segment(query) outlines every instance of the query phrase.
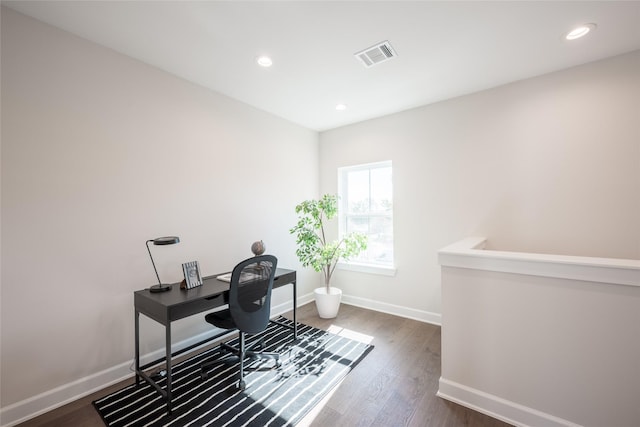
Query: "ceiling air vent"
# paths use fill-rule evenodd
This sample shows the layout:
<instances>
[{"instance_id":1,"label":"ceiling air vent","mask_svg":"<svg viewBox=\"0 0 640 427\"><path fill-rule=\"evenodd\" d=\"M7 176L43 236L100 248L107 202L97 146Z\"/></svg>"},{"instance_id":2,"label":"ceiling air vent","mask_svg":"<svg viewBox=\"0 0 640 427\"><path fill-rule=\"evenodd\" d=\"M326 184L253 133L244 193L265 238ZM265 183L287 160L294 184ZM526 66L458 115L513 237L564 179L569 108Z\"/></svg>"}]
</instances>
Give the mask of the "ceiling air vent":
<instances>
[{"instance_id":1,"label":"ceiling air vent","mask_svg":"<svg viewBox=\"0 0 640 427\"><path fill-rule=\"evenodd\" d=\"M380 63L388 60L393 58L397 55L388 41L384 41L354 54L355 57L360 61L368 68Z\"/></svg>"}]
</instances>

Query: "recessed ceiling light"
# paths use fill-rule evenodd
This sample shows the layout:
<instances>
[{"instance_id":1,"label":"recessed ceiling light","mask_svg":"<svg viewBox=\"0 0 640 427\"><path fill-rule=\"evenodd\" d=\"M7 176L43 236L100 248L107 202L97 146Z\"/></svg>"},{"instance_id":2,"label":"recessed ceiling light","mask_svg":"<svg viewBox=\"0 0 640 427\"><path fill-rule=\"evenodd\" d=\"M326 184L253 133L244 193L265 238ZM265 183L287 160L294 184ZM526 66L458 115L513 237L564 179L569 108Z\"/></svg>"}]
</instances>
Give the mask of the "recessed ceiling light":
<instances>
[{"instance_id":1,"label":"recessed ceiling light","mask_svg":"<svg viewBox=\"0 0 640 427\"><path fill-rule=\"evenodd\" d=\"M273 63L270 57L266 56L261 56L257 58L256 61L260 66L265 67L270 67Z\"/></svg>"},{"instance_id":2,"label":"recessed ceiling light","mask_svg":"<svg viewBox=\"0 0 640 427\"><path fill-rule=\"evenodd\" d=\"M335 108L338 111L343 111L347 109L347 106L344 104L337 104Z\"/></svg>"},{"instance_id":3,"label":"recessed ceiling light","mask_svg":"<svg viewBox=\"0 0 640 427\"><path fill-rule=\"evenodd\" d=\"M588 23L577 27L568 33L565 37L568 40L574 40L582 37L589 33L591 31L595 30L596 26L596 24L592 23Z\"/></svg>"}]
</instances>

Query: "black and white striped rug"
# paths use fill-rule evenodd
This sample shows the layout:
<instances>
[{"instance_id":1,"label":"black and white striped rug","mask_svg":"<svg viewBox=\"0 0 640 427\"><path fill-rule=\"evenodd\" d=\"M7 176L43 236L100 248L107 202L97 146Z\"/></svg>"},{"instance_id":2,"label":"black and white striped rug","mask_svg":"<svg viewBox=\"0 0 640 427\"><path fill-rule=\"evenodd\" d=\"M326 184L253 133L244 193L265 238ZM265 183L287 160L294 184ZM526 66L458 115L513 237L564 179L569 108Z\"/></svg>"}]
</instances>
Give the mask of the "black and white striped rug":
<instances>
[{"instance_id":1,"label":"black and white striped rug","mask_svg":"<svg viewBox=\"0 0 640 427\"><path fill-rule=\"evenodd\" d=\"M271 322L265 333L267 351L277 351L280 355L281 367L272 369L263 369L275 365L271 360L255 361L247 366L260 369L247 371L245 375L246 389L242 392L236 389L238 364L220 364L210 370L206 380L201 379L200 368L201 361L220 356L217 349L209 350L173 366L173 410L171 415L167 415L165 402L157 391L144 382L137 388L132 384L93 403L107 426L174 426L179 427L194 426L198 427L211 426L294 426L366 356L374 346L298 323L298 341L293 343L291 330ZM282 317L278 321L293 325L291 321ZM154 378L162 385L165 378Z\"/></svg>"}]
</instances>

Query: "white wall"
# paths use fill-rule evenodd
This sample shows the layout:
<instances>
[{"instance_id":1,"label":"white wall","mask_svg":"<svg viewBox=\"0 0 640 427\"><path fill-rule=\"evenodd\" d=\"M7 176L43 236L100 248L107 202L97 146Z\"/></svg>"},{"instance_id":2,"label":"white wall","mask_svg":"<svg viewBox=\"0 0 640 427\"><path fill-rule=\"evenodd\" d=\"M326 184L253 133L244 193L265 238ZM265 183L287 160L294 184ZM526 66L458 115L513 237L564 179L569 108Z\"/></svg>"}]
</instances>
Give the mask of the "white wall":
<instances>
[{"instance_id":1,"label":"white wall","mask_svg":"<svg viewBox=\"0 0 640 427\"><path fill-rule=\"evenodd\" d=\"M144 244L147 239L176 234L182 239L178 245L151 248L163 282L181 281L183 261L198 260L205 275L230 269L238 260L251 256L250 243L263 238L269 252L278 256L281 267L300 268L295 255L295 240L287 231L296 221L294 206L300 201L318 195L318 134L16 13L2 7L2 200L1 403L4 408L120 365L128 366L133 357L133 291L152 285L156 279ZM144 318L142 353L162 348L163 328ZM174 343L209 329L200 317L177 322L174 328ZM299 271L299 296L309 292L320 281L312 271ZM284 287L273 303L283 303L291 294Z\"/></svg>"},{"instance_id":2,"label":"white wall","mask_svg":"<svg viewBox=\"0 0 640 427\"><path fill-rule=\"evenodd\" d=\"M435 256L438 249L469 235L487 235L491 244L503 250L638 259L640 255L640 51L625 55L326 132L320 135L320 193L337 192L337 167L392 159L394 170L394 221L397 276L389 277L342 271L336 273L336 285L343 288L347 297L396 312L414 311L415 317L426 319L438 318L441 311L440 270Z\"/></svg>"},{"instance_id":3,"label":"white wall","mask_svg":"<svg viewBox=\"0 0 640 427\"><path fill-rule=\"evenodd\" d=\"M288 228L295 222L294 204L323 192L336 192L337 167L389 159L394 162L397 275L389 278L339 270L335 279L352 301L369 303L377 308L437 322L440 314L440 274L435 251L467 235L485 235L501 249L626 258L640 258L640 129L638 119L640 80L640 52L634 53L327 132L317 134L30 19L2 7L2 160L1 404L3 408L131 361L133 350L132 292L156 280L143 244L146 239L168 234L180 235L182 242L177 246L152 248L163 281L181 280L180 263L198 259L205 274L225 269L249 253L250 242L262 238L284 267L299 268ZM143 353L162 347L162 328L143 321ZM178 341L208 328L199 318L177 323L173 337ZM300 295L320 283L317 274L301 270ZM278 200L265 210L255 206L273 195Z\"/></svg>"}]
</instances>

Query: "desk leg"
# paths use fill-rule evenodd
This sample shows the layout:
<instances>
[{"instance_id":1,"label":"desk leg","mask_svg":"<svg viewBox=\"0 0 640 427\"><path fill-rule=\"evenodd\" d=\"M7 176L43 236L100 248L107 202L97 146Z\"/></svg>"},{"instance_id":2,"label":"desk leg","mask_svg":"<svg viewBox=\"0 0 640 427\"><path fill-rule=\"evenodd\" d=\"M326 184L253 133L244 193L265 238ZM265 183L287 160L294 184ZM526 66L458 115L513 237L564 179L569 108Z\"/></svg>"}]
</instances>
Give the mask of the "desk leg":
<instances>
[{"instance_id":1,"label":"desk leg","mask_svg":"<svg viewBox=\"0 0 640 427\"><path fill-rule=\"evenodd\" d=\"M166 382L167 386L166 390L167 408L167 413L171 415L172 407L172 365L171 334L171 322L168 322L166 326Z\"/></svg>"},{"instance_id":2,"label":"desk leg","mask_svg":"<svg viewBox=\"0 0 640 427\"><path fill-rule=\"evenodd\" d=\"M294 332L294 340L297 340L297 319L296 315L297 307L297 285L295 280L293 283L293 312Z\"/></svg>"},{"instance_id":3,"label":"desk leg","mask_svg":"<svg viewBox=\"0 0 640 427\"><path fill-rule=\"evenodd\" d=\"M136 388L140 383L140 377L139 373L140 369L139 333L139 320L140 312L137 310L135 310L135 318L134 322L135 326L135 382Z\"/></svg>"}]
</instances>

